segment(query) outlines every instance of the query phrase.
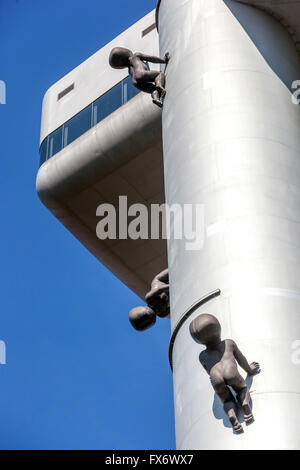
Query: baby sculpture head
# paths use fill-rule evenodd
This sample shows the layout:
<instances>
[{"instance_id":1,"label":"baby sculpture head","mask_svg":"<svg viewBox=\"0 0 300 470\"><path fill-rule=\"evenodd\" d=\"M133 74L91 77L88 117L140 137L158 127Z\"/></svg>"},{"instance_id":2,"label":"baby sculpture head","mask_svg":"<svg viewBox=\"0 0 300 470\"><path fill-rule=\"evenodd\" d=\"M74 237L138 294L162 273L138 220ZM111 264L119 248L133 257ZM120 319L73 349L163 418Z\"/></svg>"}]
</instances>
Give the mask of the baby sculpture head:
<instances>
[{"instance_id":1,"label":"baby sculpture head","mask_svg":"<svg viewBox=\"0 0 300 470\"><path fill-rule=\"evenodd\" d=\"M129 59L132 55L132 51L126 48L120 47L114 47L110 53L109 59L109 63L111 67L117 69L121 69L125 68L129 66Z\"/></svg>"},{"instance_id":2,"label":"baby sculpture head","mask_svg":"<svg viewBox=\"0 0 300 470\"><path fill-rule=\"evenodd\" d=\"M191 322L189 327L191 335L195 341L206 346L211 346L219 344L221 340L221 326L219 322L215 316L208 314L200 314Z\"/></svg>"},{"instance_id":3,"label":"baby sculpture head","mask_svg":"<svg viewBox=\"0 0 300 470\"><path fill-rule=\"evenodd\" d=\"M147 306L139 306L141 307L136 307L131 310L129 314L129 318L130 322L134 328L138 331L143 331L149 328L155 324L156 320L156 315L153 309Z\"/></svg>"}]
</instances>

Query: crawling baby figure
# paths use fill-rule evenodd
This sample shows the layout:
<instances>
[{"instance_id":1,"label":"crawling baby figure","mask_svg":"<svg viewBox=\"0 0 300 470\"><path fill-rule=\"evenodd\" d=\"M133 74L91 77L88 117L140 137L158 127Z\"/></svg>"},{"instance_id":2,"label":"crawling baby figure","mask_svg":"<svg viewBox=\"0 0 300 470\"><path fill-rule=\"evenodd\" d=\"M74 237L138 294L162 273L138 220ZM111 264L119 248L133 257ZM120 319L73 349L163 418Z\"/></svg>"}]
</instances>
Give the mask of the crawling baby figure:
<instances>
[{"instance_id":1,"label":"crawling baby figure","mask_svg":"<svg viewBox=\"0 0 300 470\"><path fill-rule=\"evenodd\" d=\"M194 340L199 343L206 346L205 350L200 353L200 362L209 375L213 388L223 403L224 409L228 416L234 431L237 433L243 433L243 428L236 415L236 404L235 399L229 387L235 391L237 399L243 409L245 424L251 424L254 420L250 405L250 393L245 381L238 371L237 362L249 375L253 375L259 372L260 367L257 362L252 362L250 365L233 340L229 339L221 340L221 325L215 316L208 314L201 314L194 319L190 325L190 332Z\"/></svg>"},{"instance_id":2,"label":"crawling baby figure","mask_svg":"<svg viewBox=\"0 0 300 470\"><path fill-rule=\"evenodd\" d=\"M154 277L151 283L151 290L146 294L145 299L147 303L147 306L141 306L131 309L129 315L129 319L132 325L136 330L141 331L148 329L156 323L156 316L163 318L169 316L170 312L169 295L169 278L168 269L165 269Z\"/></svg>"},{"instance_id":3,"label":"crawling baby figure","mask_svg":"<svg viewBox=\"0 0 300 470\"><path fill-rule=\"evenodd\" d=\"M169 60L169 54L166 54L163 59L158 57L144 54L140 52L133 53L132 51L123 47L115 47L111 52L109 58L110 66L116 69L128 68L129 73L132 79L134 86L140 90L151 94L153 103L162 108L164 98L166 93L165 86L165 74L162 72L148 69L147 62L165 64L167 64Z\"/></svg>"}]
</instances>

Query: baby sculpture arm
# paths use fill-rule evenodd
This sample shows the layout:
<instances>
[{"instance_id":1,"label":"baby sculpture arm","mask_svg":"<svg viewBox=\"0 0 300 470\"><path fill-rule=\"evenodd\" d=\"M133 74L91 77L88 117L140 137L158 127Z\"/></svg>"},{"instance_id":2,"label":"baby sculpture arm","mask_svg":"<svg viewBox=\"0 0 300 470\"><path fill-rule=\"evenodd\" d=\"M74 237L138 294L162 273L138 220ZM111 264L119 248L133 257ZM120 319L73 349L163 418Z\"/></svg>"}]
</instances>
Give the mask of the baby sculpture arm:
<instances>
[{"instance_id":1,"label":"baby sculpture arm","mask_svg":"<svg viewBox=\"0 0 300 470\"><path fill-rule=\"evenodd\" d=\"M141 53L142 52L139 52L135 54L137 56L143 61L152 63L167 64L169 60L169 53L166 53L164 58L156 57L158 56L153 56Z\"/></svg>"},{"instance_id":2,"label":"baby sculpture arm","mask_svg":"<svg viewBox=\"0 0 300 470\"><path fill-rule=\"evenodd\" d=\"M153 297L161 294L164 292L168 292L169 288L169 276L168 269L165 269L157 275L155 277L152 281L151 286L151 290L146 294L145 298L147 302Z\"/></svg>"},{"instance_id":3,"label":"baby sculpture arm","mask_svg":"<svg viewBox=\"0 0 300 470\"><path fill-rule=\"evenodd\" d=\"M145 299L149 307L153 308L157 315L161 317L165 317L169 315L169 277L168 268L155 276L151 284L151 290L146 294Z\"/></svg>"},{"instance_id":4,"label":"baby sculpture arm","mask_svg":"<svg viewBox=\"0 0 300 470\"><path fill-rule=\"evenodd\" d=\"M234 356L241 368L249 375L255 375L259 370L259 364L256 362L252 362L249 366L249 364L246 358L242 353L235 342L231 340L234 348L233 351Z\"/></svg>"}]
</instances>

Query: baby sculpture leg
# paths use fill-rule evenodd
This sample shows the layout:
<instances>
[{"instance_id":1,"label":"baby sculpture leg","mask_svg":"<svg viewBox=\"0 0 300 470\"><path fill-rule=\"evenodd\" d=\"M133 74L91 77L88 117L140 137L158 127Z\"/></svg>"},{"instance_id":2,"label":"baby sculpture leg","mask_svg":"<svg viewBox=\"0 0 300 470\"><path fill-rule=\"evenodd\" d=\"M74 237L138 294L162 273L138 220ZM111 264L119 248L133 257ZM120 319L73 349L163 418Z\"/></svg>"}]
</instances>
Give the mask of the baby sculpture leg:
<instances>
[{"instance_id":1,"label":"baby sculpture leg","mask_svg":"<svg viewBox=\"0 0 300 470\"><path fill-rule=\"evenodd\" d=\"M250 405L251 398L250 396L250 392L247 385L245 381L243 380L244 384L241 388L237 387L233 387L237 394L237 399L241 406L243 410L244 418L246 424L251 424L254 420L254 419Z\"/></svg>"},{"instance_id":2,"label":"baby sculpture leg","mask_svg":"<svg viewBox=\"0 0 300 470\"><path fill-rule=\"evenodd\" d=\"M250 405L251 398L250 396L250 392L246 383L243 377L239 373L237 369L236 372L232 377L226 379L226 383L231 386L236 393L236 397L238 402L242 408L244 416L245 423L248 424L253 423L254 419Z\"/></svg>"},{"instance_id":3,"label":"baby sculpture leg","mask_svg":"<svg viewBox=\"0 0 300 470\"><path fill-rule=\"evenodd\" d=\"M165 85L166 80L165 78L165 74L161 72L157 76L155 80L156 91L152 94L152 98L154 103L161 107L163 106L163 102L166 94Z\"/></svg>"},{"instance_id":4,"label":"baby sculpture leg","mask_svg":"<svg viewBox=\"0 0 300 470\"><path fill-rule=\"evenodd\" d=\"M237 433L243 433L243 428L241 424L238 420L236 413L236 403L234 397L229 388L225 383L222 377L211 377L211 382L216 393L222 402L224 410L228 417L233 429Z\"/></svg>"}]
</instances>

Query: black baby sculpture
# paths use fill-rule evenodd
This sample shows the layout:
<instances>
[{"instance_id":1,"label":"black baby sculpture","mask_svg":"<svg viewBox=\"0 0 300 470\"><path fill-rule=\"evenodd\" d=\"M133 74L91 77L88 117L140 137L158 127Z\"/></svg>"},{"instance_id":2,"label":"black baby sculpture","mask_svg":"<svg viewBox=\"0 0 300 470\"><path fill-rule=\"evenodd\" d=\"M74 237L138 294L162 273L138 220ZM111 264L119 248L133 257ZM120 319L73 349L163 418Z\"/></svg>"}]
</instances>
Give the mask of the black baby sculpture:
<instances>
[{"instance_id":1,"label":"black baby sculpture","mask_svg":"<svg viewBox=\"0 0 300 470\"><path fill-rule=\"evenodd\" d=\"M151 286L151 290L146 294L145 299L148 305L143 307L142 306L133 308L129 314L129 319L133 327L138 331L142 331L154 325L156 321L156 316L162 317L166 317L170 314L169 297L169 278L168 268L156 275L152 281Z\"/></svg>"},{"instance_id":2,"label":"black baby sculpture","mask_svg":"<svg viewBox=\"0 0 300 470\"><path fill-rule=\"evenodd\" d=\"M223 403L224 409L228 416L233 429L237 433L243 433L243 428L236 415L236 402L230 387L236 392L237 399L243 410L245 423L251 424L254 420L250 405L250 392L244 379L238 371L237 362L249 375L253 375L259 372L260 367L257 362L252 362L250 365L233 340L229 339L221 340L221 327L219 322L215 316L208 314L201 314L194 319L190 325L190 332L195 341L206 346L206 349L200 353L200 362L209 375L213 388Z\"/></svg>"},{"instance_id":3,"label":"black baby sculpture","mask_svg":"<svg viewBox=\"0 0 300 470\"><path fill-rule=\"evenodd\" d=\"M110 66L116 69L128 68L129 73L132 79L134 86L143 92L150 93L152 96L153 103L162 108L164 98L166 93L165 86L165 74L160 71L149 70L146 64L147 62L156 63L167 64L169 60L169 54L165 55L164 59L154 56L150 56L139 52L135 53L128 49L121 47L115 47L111 52L109 58Z\"/></svg>"}]
</instances>

